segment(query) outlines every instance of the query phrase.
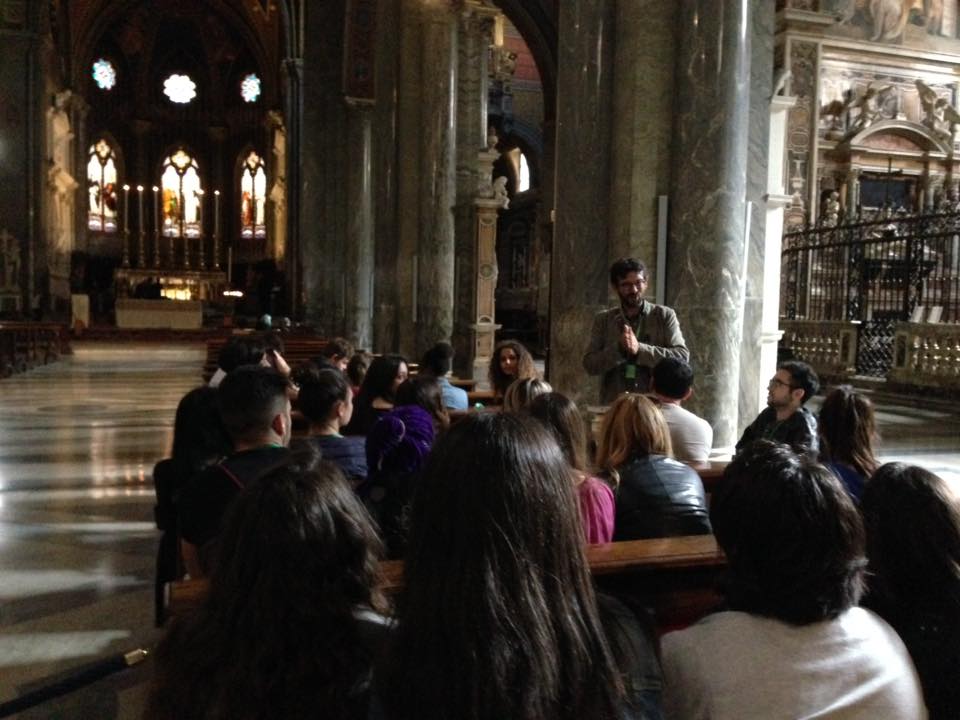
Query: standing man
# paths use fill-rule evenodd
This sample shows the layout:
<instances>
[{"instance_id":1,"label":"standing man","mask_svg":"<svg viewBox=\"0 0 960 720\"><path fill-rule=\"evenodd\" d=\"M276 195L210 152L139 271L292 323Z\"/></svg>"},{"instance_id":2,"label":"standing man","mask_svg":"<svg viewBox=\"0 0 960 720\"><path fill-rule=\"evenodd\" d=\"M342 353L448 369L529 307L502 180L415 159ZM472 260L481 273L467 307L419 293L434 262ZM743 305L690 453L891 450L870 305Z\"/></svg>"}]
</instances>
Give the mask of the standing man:
<instances>
[{"instance_id":1,"label":"standing man","mask_svg":"<svg viewBox=\"0 0 960 720\"><path fill-rule=\"evenodd\" d=\"M819 390L819 379L815 372L808 364L798 361L787 361L780 364L775 375L768 383L768 405L746 429L735 448L738 455L756 440L765 439L791 446L798 453L807 455L816 460L818 453L818 430L816 417L802 405Z\"/></svg>"},{"instance_id":2,"label":"standing man","mask_svg":"<svg viewBox=\"0 0 960 720\"><path fill-rule=\"evenodd\" d=\"M647 272L644 264L633 258L623 258L613 263L610 270L610 280L619 297L620 305L597 314L591 333L589 346L583 358L583 367L589 374L602 376L600 402L607 405L623 392L647 392L650 382L651 370L662 358L671 357L688 362L689 355L674 311L670 308L650 303L642 298L647 286Z\"/></svg>"}]
</instances>

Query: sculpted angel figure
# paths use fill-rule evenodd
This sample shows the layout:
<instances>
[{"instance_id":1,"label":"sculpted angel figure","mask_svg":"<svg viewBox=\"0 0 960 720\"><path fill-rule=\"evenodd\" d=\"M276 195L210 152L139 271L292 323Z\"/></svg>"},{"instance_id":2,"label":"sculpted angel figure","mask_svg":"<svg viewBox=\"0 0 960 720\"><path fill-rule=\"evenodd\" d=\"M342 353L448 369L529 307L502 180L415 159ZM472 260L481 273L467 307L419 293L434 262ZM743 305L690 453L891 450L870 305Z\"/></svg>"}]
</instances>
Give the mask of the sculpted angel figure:
<instances>
[{"instance_id":1,"label":"sculpted angel figure","mask_svg":"<svg viewBox=\"0 0 960 720\"><path fill-rule=\"evenodd\" d=\"M878 89L871 83L856 101L854 107L859 108L859 115L854 125L856 131L863 130L882 118L883 108L895 88L891 85Z\"/></svg>"},{"instance_id":2,"label":"sculpted angel figure","mask_svg":"<svg viewBox=\"0 0 960 720\"><path fill-rule=\"evenodd\" d=\"M915 82L917 88L924 115L922 123L936 133L949 137L955 124L960 123L960 115L946 98L939 97L935 91L918 78Z\"/></svg>"}]
</instances>

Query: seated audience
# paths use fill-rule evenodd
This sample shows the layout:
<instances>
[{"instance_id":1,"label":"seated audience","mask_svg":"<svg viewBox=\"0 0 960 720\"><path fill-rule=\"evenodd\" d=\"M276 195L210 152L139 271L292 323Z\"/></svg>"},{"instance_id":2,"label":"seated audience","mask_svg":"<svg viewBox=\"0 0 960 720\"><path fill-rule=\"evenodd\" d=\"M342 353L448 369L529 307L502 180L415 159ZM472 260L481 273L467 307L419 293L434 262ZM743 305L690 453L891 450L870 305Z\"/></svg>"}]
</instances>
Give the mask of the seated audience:
<instances>
[{"instance_id":1,"label":"seated audience","mask_svg":"<svg viewBox=\"0 0 960 720\"><path fill-rule=\"evenodd\" d=\"M354 349L352 343L346 339L337 337L328 341L321 352L320 356L313 360L317 365L330 367L345 373L350 360L354 354Z\"/></svg>"},{"instance_id":2,"label":"seated audience","mask_svg":"<svg viewBox=\"0 0 960 720\"><path fill-rule=\"evenodd\" d=\"M819 390L819 380L813 369L805 363L798 361L787 361L780 364L775 375L768 383L768 405L746 429L736 445L736 454L740 453L754 441L763 439L790 445L796 452L806 454L812 459L816 459L818 452L817 418L803 405Z\"/></svg>"},{"instance_id":3,"label":"seated audience","mask_svg":"<svg viewBox=\"0 0 960 720\"><path fill-rule=\"evenodd\" d=\"M182 578L184 571L180 565L178 504L182 493L192 477L208 466L218 462L231 452L231 444L221 422L217 405L217 390L204 386L190 391L181 399L176 410L171 457L160 461L154 466L153 475L156 495L155 518L157 528L162 531L158 550L155 595L156 621L158 627L163 621L164 584Z\"/></svg>"},{"instance_id":4,"label":"seated audience","mask_svg":"<svg viewBox=\"0 0 960 720\"><path fill-rule=\"evenodd\" d=\"M534 377L518 379L509 385L503 398L503 411L518 413L526 411L531 401L540 395L552 392L552 386L544 380Z\"/></svg>"},{"instance_id":5,"label":"seated audience","mask_svg":"<svg viewBox=\"0 0 960 720\"><path fill-rule=\"evenodd\" d=\"M432 417L437 435L449 428L450 422L449 414L443 403L442 388L437 378L431 375L418 375L407 378L397 389L395 398L396 406L415 405L427 411Z\"/></svg>"},{"instance_id":6,"label":"seated audience","mask_svg":"<svg viewBox=\"0 0 960 720\"><path fill-rule=\"evenodd\" d=\"M669 430L660 412L649 398L635 394L624 394L615 400L604 417L596 460L597 467L606 472L616 489L616 509L614 541L685 535L706 534L711 532L703 484L698 474L690 467L673 459Z\"/></svg>"},{"instance_id":7,"label":"seated audience","mask_svg":"<svg viewBox=\"0 0 960 720\"><path fill-rule=\"evenodd\" d=\"M818 423L820 438L820 462L826 465L843 483L848 493L859 503L865 482L879 467L874 448L877 436L876 422L873 405L868 398L848 385L841 385L826 395L820 410Z\"/></svg>"},{"instance_id":8,"label":"seated audience","mask_svg":"<svg viewBox=\"0 0 960 720\"><path fill-rule=\"evenodd\" d=\"M692 395L694 375L691 365L681 359L668 357L659 361L653 369L651 380L651 393L659 403L659 407L669 429L675 459L688 462L707 462L712 448L713 429L706 420L681 407L681 403Z\"/></svg>"},{"instance_id":9,"label":"seated audience","mask_svg":"<svg viewBox=\"0 0 960 720\"><path fill-rule=\"evenodd\" d=\"M479 719L571 720L658 717L657 665L653 648L642 633L618 634L610 639L619 649L626 645L633 664L614 654L606 638L584 551L583 538L566 461L554 439L538 424L511 414L477 414L463 419L438 441L424 471L411 508L410 541L405 563L405 583L397 604L397 624L376 667L371 718L393 720Z\"/></svg>"},{"instance_id":10,"label":"seated audience","mask_svg":"<svg viewBox=\"0 0 960 720\"><path fill-rule=\"evenodd\" d=\"M192 479L186 488L180 506L181 550L186 567L192 578L208 573L223 518L228 508L244 487L257 478L287 461L291 427L291 409L288 378L272 368L257 366L241 366L226 376L217 391L220 418L233 446L233 452L223 462L208 467Z\"/></svg>"},{"instance_id":11,"label":"seated audience","mask_svg":"<svg viewBox=\"0 0 960 720\"><path fill-rule=\"evenodd\" d=\"M488 374L490 389L494 392L495 398L502 399L511 383L519 379L539 377L532 357L527 349L519 342L512 340L507 340L497 343L492 354Z\"/></svg>"},{"instance_id":12,"label":"seated audience","mask_svg":"<svg viewBox=\"0 0 960 720\"><path fill-rule=\"evenodd\" d=\"M542 422L551 432L563 452L574 479L583 529L587 544L610 543L613 537L615 508L613 492L608 484L588 472L586 430L583 418L575 403L561 393L549 392L538 396L529 404L528 413Z\"/></svg>"},{"instance_id":13,"label":"seated audience","mask_svg":"<svg viewBox=\"0 0 960 720\"><path fill-rule=\"evenodd\" d=\"M366 512L334 465L322 462L317 468L284 466L252 483L237 500L226 519L219 556L206 599L195 614L176 619L155 653L155 672L145 717L155 720L242 718L331 718L361 720L367 717L370 668L386 636L385 601L377 587L380 545Z\"/></svg>"},{"instance_id":14,"label":"seated audience","mask_svg":"<svg viewBox=\"0 0 960 720\"><path fill-rule=\"evenodd\" d=\"M918 678L902 641L886 623L869 611L856 607L863 588L865 567L863 527L858 512L837 479L823 467L783 446L764 441L747 448L730 464L712 500L711 517L717 539L729 562L729 577L724 589L728 609L707 617L692 627L664 636L662 643L666 717L726 719L777 718L922 719L926 716Z\"/></svg>"},{"instance_id":15,"label":"seated audience","mask_svg":"<svg viewBox=\"0 0 960 720\"><path fill-rule=\"evenodd\" d=\"M308 434L313 445L321 452L324 459L335 463L353 484L357 485L366 479L367 470L364 437L358 436L343 436L340 431L350 421L353 411L353 395L343 373L333 368L326 368L318 371L314 377L306 379L301 386L297 405L309 423Z\"/></svg>"},{"instance_id":16,"label":"seated audience","mask_svg":"<svg viewBox=\"0 0 960 720\"><path fill-rule=\"evenodd\" d=\"M933 720L960 719L960 509L956 498L942 479L922 468L901 463L889 463L880 467L867 483L863 495L862 510L866 527L869 564L869 593L864 605L873 609L899 633L912 657L920 677L927 706Z\"/></svg>"},{"instance_id":17,"label":"seated audience","mask_svg":"<svg viewBox=\"0 0 960 720\"><path fill-rule=\"evenodd\" d=\"M372 354L365 352L356 352L350 359L347 366L346 372L354 397L358 396L359 391L373 358Z\"/></svg>"},{"instance_id":18,"label":"seated audience","mask_svg":"<svg viewBox=\"0 0 960 720\"><path fill-rule=\"evenodd\" d=\"M448 410L463 411L467 410L469 406L467 392L461 388L456 387L451 384L447 377L451 370L454 353L453 347L448 343L439 341L424 354L420 364L419 374L433 376L439 380L442 392L443 404Z\"/></svg>"},{"instance_id":19,"label":"seated audience","mask_svg":"<svg viewBox=\"0 0 960 720\"><path fill-rule=\"evenodd\" d=\"M396 390L408 376L408 368L405 359L398 355L383 355L373 359L365 376L360 390L356 398L352 421L343 429L346 435L367 435L379 418L394 407Z\"/></svg>"},{"instance_id":20,"label":"seated audience","mask_svg":"<svg viewBox=\"0 0 960 720\"><path fill-rule=\"evenodd\" d=\"M418 482L421 469L432 448L435 437L435 420L426 410L416 405L402 405L388 412L376 423L366 439L368 480L359 490L369 510L378 524L390 558L397 558L403 556L407 538L406 511Z\"/></svg>"},{"instance_id":21,"label":"seated audience","mask_svg":"<svg viewBox=\"0 0 960 720\"><path fill-rule=\"evenodd\" d=\"M291 370L283 357L283 344L279 335L274 333L260 333L256 334L236 336L229 339L221 349L218 358L218 368L208 383L212 387L216 388L227 374L238 367L246 365L260 365L274 368L285 375L290 375Z\"/></svg>"}]
</instances>

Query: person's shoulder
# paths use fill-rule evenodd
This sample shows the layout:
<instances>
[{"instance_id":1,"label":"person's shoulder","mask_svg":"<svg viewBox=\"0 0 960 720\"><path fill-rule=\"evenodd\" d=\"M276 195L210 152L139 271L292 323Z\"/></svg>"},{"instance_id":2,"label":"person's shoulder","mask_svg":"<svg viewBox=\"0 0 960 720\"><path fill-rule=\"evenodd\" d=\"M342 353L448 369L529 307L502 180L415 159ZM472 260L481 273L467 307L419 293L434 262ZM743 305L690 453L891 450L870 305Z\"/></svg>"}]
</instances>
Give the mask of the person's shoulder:
<instances>
[{"instance_id":1,"label":"person's shoulder","mask_svg":"<svg viewBox=\"0 0 960 720\"><path fill-rule=\"evenodd\" d=\"M611 317L618 315L621 311L620 305L616 305L605 309L598 312L595 316L595 320L599 321L606 320Z\"/></svg>"}]
</instances>

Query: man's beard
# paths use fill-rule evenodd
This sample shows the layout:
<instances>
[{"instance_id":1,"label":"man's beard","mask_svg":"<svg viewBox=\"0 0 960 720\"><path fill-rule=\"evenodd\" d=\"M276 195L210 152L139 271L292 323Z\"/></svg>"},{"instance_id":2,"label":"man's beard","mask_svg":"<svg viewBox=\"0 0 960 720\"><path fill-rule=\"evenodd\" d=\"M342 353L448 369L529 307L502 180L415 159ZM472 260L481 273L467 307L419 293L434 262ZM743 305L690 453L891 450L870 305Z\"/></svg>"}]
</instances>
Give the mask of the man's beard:
<instances>
[{"instance_id":1,"label":"man's beard","mask_svg":"<svg viewBox=\"0 0 960 720\"><path fill-rule=\"evenodd\" d=\"M635 308L639 307L641 299L639 294L635 295L627 296L620 296L620 301L622 306L626 308Z\"/></svg>"}]
</instances>

